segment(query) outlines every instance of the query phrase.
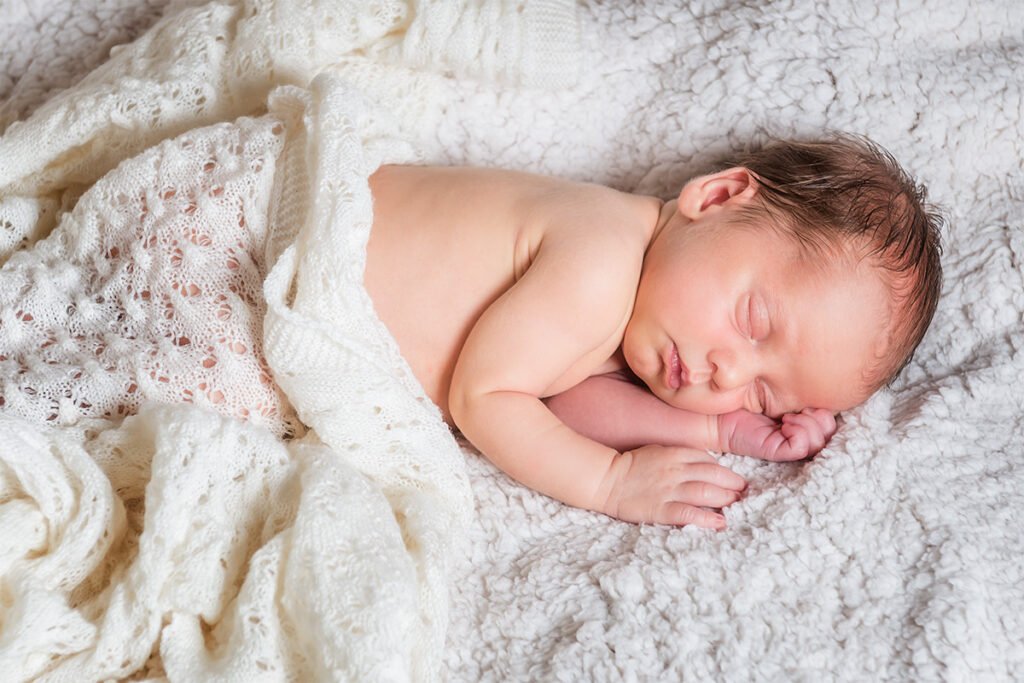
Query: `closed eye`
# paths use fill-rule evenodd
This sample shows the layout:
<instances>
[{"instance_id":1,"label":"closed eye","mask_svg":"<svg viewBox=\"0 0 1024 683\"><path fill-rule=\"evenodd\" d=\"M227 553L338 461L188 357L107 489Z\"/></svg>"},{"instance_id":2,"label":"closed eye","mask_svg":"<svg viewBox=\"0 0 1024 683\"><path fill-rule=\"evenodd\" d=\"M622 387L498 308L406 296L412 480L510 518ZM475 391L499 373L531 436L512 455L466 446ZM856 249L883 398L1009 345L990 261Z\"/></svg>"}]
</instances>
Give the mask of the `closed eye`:
<instances>
[{"instance_id":1,"label":"closed eye","mask_svg":"<svg viewBox=\"0 0 1024 683\"><path fill-rule=\"evenodd\" d=\"M751 310L751 302L752 296L748 294L740 299L737 306L736 318L738 331L753 342Z\"/></svg>"},{"instance_id":2,"label":"closed eye","mask_svg":"<svg viewBox=\"0 0 1024 683\"><path fill-rule=\"evenodd\" d=\"M769 336L771 329L768 307L762 295L756 294L749 295L746 315L747 325L747 334L752 341L763 341Z\"/></svg>"}]
</instances>

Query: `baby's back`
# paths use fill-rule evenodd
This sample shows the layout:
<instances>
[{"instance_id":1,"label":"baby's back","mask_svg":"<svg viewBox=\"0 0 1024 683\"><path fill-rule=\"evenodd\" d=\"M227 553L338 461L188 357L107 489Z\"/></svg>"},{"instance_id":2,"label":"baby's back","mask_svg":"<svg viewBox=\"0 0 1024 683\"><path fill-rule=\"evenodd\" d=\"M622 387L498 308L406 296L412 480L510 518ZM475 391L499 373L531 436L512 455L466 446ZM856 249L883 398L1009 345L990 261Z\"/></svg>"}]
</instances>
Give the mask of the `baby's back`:
<instances>
[{"instance_id":1,"label":"baby's back","mask_svg":"<svg viewBox=\"0 0 1024 683\"><path fill-rule=\"evenodd\" d=\"M579 231L579 238L592 240L604 230L626 230L615 217L636 216L644 199L603 187L514 172L488 169L385 166L370 178L375 216L368 247L365 283L380 318L394 335L402 353L426 391L448 419L447 396L456 361L470 331L480 315L527 271L544 239L556 231ZM618 347L600 348L565 378L570 386L595 372ZM642 245L638 242L638 257L642 259Z\"/></svg>"}]
</instances>

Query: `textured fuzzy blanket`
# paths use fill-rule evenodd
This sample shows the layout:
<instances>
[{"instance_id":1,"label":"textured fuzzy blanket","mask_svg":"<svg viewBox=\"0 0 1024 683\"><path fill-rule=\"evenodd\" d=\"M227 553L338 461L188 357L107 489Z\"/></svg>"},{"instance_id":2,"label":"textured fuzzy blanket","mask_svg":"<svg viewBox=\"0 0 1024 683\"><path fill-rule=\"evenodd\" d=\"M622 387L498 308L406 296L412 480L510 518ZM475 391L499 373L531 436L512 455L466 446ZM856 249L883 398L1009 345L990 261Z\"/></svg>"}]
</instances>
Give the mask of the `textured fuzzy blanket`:
<instances>
[{"instance_id":1,"label":"textured fuzzy blanket","mask_svg":"<svg viewBox=\"0 0 1024 683\"><path fill-rule=\"evenodd\" d=\"M451 680L709 680L997 680L1018 677L1024 664L1024 535L1017 519L1024 510L1024 276L1024 176L1024 121L1019 71L1024 59L1024 7L1016 0L878 3L874 8L853 0L681 3L652 0L627 4L586 2L579 9L586 70L577 86L553 92L459 80L445 83L443 118L423 141L428 161L506 166L602 182L624 189L667 195L717 157L769 134L813 136L825 127L868 134L893 152L950 212L945 254L946 286L932 330L897 386L848 414L837 438L811 463L773 464L726 456L725 461L752 482L746 499L728 508L726 532L633 526L565 507L516 485L468 449L467 462L477 506L469 555L455 570L445 663ZM161 0L12 1L0 6L0 122L23 116L103 60L110 46L139 34L163 9Z\"/></svg>"}]
</instances>

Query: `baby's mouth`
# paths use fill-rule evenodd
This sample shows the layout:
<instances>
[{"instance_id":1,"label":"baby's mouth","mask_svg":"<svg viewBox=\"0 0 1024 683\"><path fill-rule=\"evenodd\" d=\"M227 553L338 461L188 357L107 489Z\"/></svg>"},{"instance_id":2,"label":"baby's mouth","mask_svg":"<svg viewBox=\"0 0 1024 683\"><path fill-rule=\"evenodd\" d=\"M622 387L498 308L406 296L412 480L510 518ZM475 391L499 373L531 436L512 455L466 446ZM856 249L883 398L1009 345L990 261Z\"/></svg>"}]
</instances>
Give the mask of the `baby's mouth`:
<instances>
[{"instance_id":1,"label":"baby's mouth","mask_svg":"<svg viewBox=\"0 0 1024 683\"><path fill-rule=\"evenodd\" d=\"M680 360L677 347L673 344L670 351L669 361L666 365L667 376L666 379L666 384L673 390L679 389L684 383L685 371Z\"/></svg>"}]
</instances>

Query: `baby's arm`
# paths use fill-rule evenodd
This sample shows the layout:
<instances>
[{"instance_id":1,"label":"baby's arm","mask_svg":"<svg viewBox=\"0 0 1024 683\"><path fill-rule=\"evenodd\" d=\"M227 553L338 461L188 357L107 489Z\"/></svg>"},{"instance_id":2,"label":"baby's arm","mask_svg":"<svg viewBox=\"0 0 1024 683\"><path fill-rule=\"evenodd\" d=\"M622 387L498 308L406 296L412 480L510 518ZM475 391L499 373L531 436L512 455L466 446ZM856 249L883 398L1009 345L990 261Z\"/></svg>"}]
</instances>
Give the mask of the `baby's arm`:
<instances>
[{"instance_id":1,"label":"baby's arm","mask_svg":"<svg viewBox=\"0 0 1024 683\"><path fill-rule=\"evenodd\" d=\"M742 410L722 415L710 416L676 408L660 400L645 387L633 381L625 370L591 377L567 391L545 399L546 404L561 420L578 432L608 446L624 450L647 444L689 447L754 456L769 460L784 461L803 459L820 451L836 429L835 417L827 410L810 409L797 413L783 415L780 421Z\"/></svg>"},{"instance_id":2,"label":"baby's arm","mask_svg":"<svg viewBox=\"0 0 1024 683\"><path fill-rule=\"evenodd\" d=\"M605 445L622 451L651 444L667 446L682 446L706 450L719 450L718 417L678 409L662 401L624 370L591 377L566 391L545 399L545 403L552 412L577 432Z\"/></svg>"},{"instance_id":3,"label":"baby's arm","mask_svg":"<svg viewBox=\"0 0 1024 683\"><path fill-rule=\"evenodd\" d=\"M618 333L635 288L635 274L609 272L622 257L623 245L594 234L564 244L565 233L549 235L525 274L481 315L467 339L456 364L449 395L449 410L458 428L493 463L521 483L571 505L606 513L627 521L696 525L714 528L724 527L724 518L704 508L725 506L735 501L746 483L738 475L720 466L706 453L692 449L651 446L624 453L582 436L559 420L539 399L575 362L604 345Z\"/></svg>"}]
</instances>

